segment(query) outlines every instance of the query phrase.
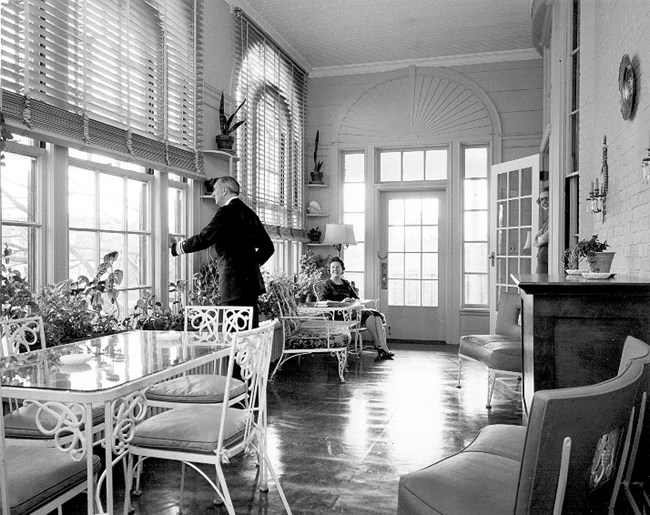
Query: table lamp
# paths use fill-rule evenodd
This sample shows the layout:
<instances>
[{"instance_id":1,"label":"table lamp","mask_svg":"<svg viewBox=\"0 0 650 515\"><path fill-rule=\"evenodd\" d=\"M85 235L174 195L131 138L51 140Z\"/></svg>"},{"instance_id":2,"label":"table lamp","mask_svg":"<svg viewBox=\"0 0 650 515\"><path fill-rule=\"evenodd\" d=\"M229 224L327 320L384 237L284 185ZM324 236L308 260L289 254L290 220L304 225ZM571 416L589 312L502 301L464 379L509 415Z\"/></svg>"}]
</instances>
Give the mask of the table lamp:
<instances>
[{"instance_id":1,"label":"table lamp","mask_svg":"<svg viewBox=\"0 0 650 515\"><path fill-rule=\"evenodd\" d=\"M342 247L344 244L347 248L348 245L356 245L356 240L354 234L354 229L352 225L346 224L326 224L323 242L325 244L329 244L335 246L340 257Z\"/></svg>"}]
</instances>

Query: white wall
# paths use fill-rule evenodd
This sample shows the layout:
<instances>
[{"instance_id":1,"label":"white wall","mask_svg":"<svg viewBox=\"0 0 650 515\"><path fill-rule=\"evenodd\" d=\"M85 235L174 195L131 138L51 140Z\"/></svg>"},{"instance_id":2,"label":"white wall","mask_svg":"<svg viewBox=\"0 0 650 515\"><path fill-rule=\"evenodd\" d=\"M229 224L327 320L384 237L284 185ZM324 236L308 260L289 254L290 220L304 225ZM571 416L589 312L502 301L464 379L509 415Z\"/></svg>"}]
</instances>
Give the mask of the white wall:
<instances>
[{"instance_id":1,"label":"white wall","mask_svg":"<svg viewBox=\"0 0 650 515\"><path fill-rule=\"evenodd\" d=\"M645 72L650 65L650 8L647 0L596 0L591 2L582 2L581 31L581 97L580 178L581 188L580 233L583 238L597 233L601 240L606 239L616 253L611 271L650 280L650 185L640 182L641 161L650 145L650 97L647 92L648 84ZM599 215L585 213L584 202L593 179L600 178L602 141L606 134L608 143L609 189L607 196L607 212L604 223ZM638 89L635 108L631 119L623 120L619 106L618 71L622 56L627 53L630 57L636 72Z\"/></svg>"}]
</instances>

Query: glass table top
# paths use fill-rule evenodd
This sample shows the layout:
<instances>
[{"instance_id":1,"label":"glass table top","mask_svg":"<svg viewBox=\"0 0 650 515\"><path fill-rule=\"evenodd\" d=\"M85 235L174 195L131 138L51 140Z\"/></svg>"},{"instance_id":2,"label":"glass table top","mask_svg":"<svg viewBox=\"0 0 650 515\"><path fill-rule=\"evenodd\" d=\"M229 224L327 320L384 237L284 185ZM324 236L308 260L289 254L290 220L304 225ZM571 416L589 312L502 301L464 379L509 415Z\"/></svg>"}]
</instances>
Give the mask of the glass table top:
<instances>
[{"instance_id":1,"label":"glass table top","mask_svg":"<svg viewBox=\"0 0 650 515\"><path fill-rule=\"evenodd\" d=\"M129 331L26 353L0 359L0 380L3 386L8 386L92 392L116 387L178 365L227 348L223 340L202 336L196 333L185 333L178 331Z\"/></svg>"}]
</instances>

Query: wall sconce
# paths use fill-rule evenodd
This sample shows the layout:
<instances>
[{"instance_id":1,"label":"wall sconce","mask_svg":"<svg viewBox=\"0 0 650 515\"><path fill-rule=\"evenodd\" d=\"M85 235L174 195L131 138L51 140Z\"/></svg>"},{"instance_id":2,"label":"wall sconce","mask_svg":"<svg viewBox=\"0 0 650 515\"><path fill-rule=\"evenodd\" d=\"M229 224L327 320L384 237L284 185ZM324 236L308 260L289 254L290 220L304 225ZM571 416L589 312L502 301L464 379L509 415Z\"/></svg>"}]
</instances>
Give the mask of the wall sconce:
<instances>
[{"instance_id":1,"label":"wall sconce","mask_svg":"<svg viewBox=\"0 0 650 515\"><path fill-rule=\"evenodd\" d=\"M641 171L642 177L642 181L647 185L650 180L650 148L646 148L647 155L642 160Z\"/></svg>"},{"instance_id":2,"label":"wall sconce","mask_svg":"<svg viewBox=\"0 0 650 515\"><path fill-rule=\"evenodd\" d=\"M605 135L603 139L602 164L601 168L602 184L599 185L599 179L597 178L591 183L591 187L589 195L586 199L587 203L587 212L600 213L601 215L602 222L605 222L606 208L606 199L608 188L608 174L607 151L607 141Z\"/></svg>"},{"instance_id":3,"label":"wall sconce","mask_svg":"<svg viewBox=\"0 0 650 515\"><path fill-rule=\"evenodd\" d=\"M354 229L352 225L344 224L326 224L323 242L325 244L329 244L335 246L340 256L341 250L343 245L347 246L350 245L356 245L356 240L354 234Z\"/></svg>"}]
</instances>

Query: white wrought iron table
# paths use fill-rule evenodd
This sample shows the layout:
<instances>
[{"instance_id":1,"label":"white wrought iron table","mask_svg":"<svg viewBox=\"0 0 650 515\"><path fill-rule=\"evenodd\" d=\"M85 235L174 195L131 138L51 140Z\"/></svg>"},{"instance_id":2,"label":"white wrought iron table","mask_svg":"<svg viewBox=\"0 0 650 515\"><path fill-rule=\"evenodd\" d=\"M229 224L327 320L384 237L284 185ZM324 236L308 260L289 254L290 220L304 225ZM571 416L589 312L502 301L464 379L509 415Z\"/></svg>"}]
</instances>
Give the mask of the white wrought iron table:
<instances>
[{"instance_id":1,"label":"white wrought iron table","mask_svg":"<svg viewBox=\"0 0 650 515\"><path fill-rule=\"evenodd\" d=\"M105 425L104 443L105 453L106 512L113 514L113 466L126 453L135 423L145 417L146 409L142 390L150 385L192 370L201 371L229 354L228 347L223 342L202 338L196 334L173 331L130 331L32 352L0 360L0 378L3 396L27 400L36 404L46 412L60 416L59 426L55 428L38 427L47 434L73 436L73 443L67 446L57 445L62 452L70 452L72 459L87 459L88 487L88 515L95 513L93 502L95 495L99 501L99 488L93 484L93 450L92 406L103 405ZM91 357L85 364L62 365L61 356L88 353Z\"/></svg>"}]
</instances>

